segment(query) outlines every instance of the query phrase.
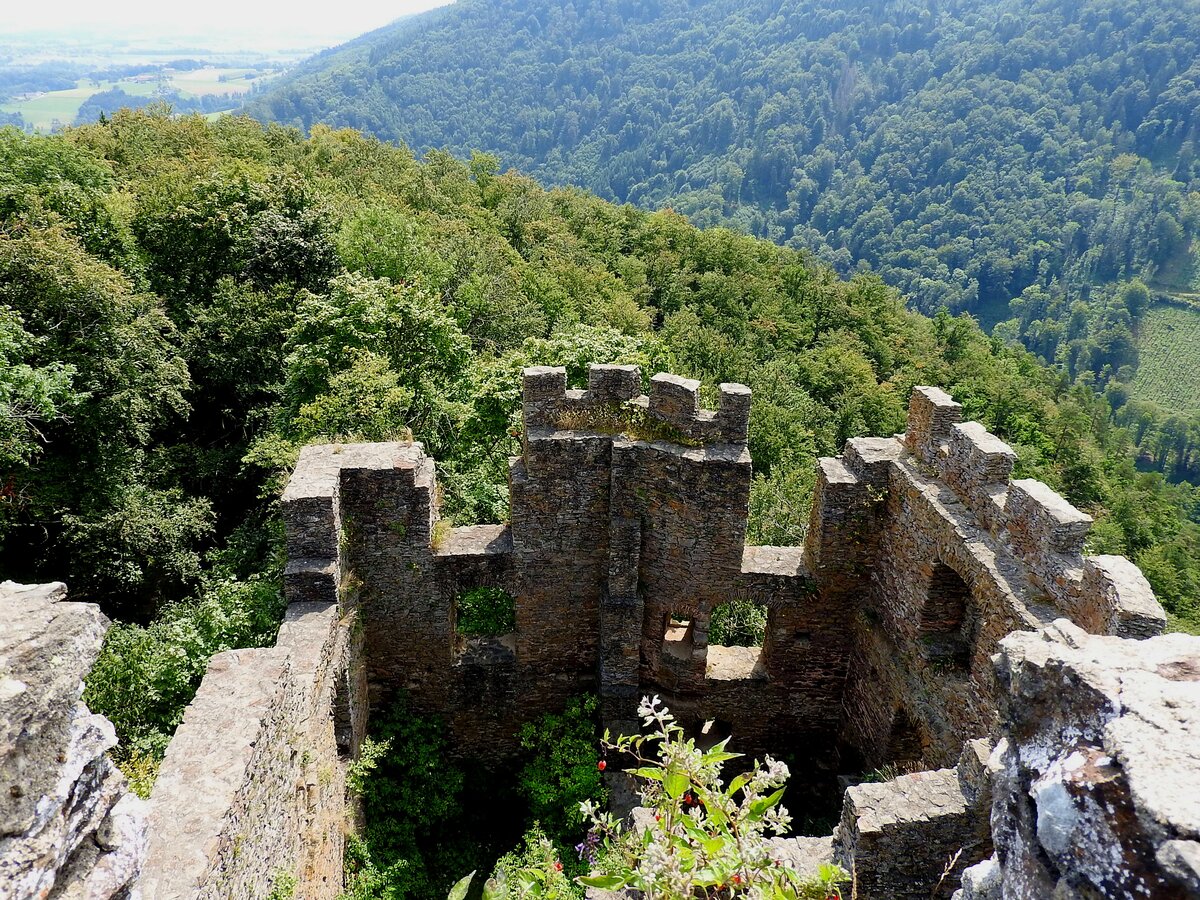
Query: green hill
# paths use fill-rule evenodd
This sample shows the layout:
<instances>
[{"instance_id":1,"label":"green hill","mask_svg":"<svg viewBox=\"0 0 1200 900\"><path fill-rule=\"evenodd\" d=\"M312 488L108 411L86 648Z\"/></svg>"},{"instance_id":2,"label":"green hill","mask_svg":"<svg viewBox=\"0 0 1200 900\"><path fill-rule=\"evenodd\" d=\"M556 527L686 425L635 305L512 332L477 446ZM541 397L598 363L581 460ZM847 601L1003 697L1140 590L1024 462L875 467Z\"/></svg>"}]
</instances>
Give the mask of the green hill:
<instances>
[{"instance_id":1,"label":"green hill","mask_svg":"<svg viewBox=\"0 0 1200 900\"><path fill-rule=\"evenodd\" d=\"M1129 378L1136 324L1112 298L1114 282L1153 275L1186 247L1200 220L1200 173L1194 153L1200 95L1200 3L1155 0L1130 6L1113 0L978 0L873 4L812 0L600 0L563 4L546 0L461 0L453 6L374 33L310 62L248 107L254 116L307 128L316 122L352 126L421 151L442 146L461 156L481 149L549 184L578 184L607 199L678 210L698 224L725 224L783 244L812 249L845 273L866 262L923 310L967 310L1074 374Z\"/></svg>"}]
</instances>

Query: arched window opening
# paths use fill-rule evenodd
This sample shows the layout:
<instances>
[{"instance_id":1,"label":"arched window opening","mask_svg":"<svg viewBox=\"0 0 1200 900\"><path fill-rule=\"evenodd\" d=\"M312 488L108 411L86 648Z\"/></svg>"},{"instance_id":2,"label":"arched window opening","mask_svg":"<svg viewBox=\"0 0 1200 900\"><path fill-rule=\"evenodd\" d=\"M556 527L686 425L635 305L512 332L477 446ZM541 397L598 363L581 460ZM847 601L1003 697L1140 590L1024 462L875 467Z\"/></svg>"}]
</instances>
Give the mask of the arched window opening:
<instances>
[{"instance_id":1,"label":"arched window opening","mask_svg":"<svg viewBox=\"0 0 1200 900\"><path fill-rule=\"evenodd\" d=\"M947 565L939 563L932 573L920 623L920 634L926 658L933 666L942 670L965 671L969 669L971 653L970 626L971 622L970 589L960 575Z\"/></svg>"}]
</instances>

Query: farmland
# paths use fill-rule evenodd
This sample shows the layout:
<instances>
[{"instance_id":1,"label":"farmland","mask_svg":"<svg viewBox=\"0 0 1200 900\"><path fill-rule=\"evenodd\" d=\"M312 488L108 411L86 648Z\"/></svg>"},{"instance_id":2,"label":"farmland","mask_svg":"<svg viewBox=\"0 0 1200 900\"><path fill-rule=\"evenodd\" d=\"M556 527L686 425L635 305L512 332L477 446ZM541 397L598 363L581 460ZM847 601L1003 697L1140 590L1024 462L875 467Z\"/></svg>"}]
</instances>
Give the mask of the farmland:
<instances>
[{"instance_id":1,"label":"farmland","mask_svg":"<svg viewBox=\"0 0 1200 900\"><path fill-rule=\"evenodd\" d=\"M1188 412L1200 410L1200 309L1160 303L1149 310L1143 321L1139 338L1139 360L1137 372L1131 387L1132 397L1154 402L1167 409Z\"/></svg>"},{"instance_id":2,"label":"farmland","mask_svg":"<svg viewBox=\"0 0 1200 900\"><path fill-rule=\"evenodd\" d=\"M19 113L28 124L37 129L50 130L57 126L71 124L84 102L93 95L116 88L134 96L150 97L160 93L174 92L184 98L211 96L230 96L229 108L239 104L231 95L250 92L251 87L277 75L277 71L248 68L223 68L207 66L189 71L166 70L155 76L140 75L113 81L96 80L88 78L80 79L75 88L41 93L0 103L0 112Z\"/></svg>"}]
</instances>

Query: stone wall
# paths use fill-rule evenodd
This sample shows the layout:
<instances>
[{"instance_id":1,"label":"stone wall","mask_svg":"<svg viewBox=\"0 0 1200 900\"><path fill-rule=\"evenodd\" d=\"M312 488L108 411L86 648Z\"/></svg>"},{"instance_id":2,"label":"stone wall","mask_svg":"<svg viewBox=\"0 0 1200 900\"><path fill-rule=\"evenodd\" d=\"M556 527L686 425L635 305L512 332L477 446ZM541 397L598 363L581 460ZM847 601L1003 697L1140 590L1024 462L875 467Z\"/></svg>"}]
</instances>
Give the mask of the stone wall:
<instances>
[{"instance_id":1,"label":"stone wall","mask_svg":"<svg viewBox=\"0 0 1200 900\"><path fill-rule=\"evenodd\" d=\"M16 900L83 898L102 900L129 898L145 856L147 824L144 803L128 792L126 781L105 753L117 744L113 727L107 719L91 713L81 701L82 682L97 657L108 623L96 605L65 601L66 587L60 583L30 586L4 582L0 584L0 897Z\"/></svg>"},{"instance_id":2,"label":"stone wall","mask_svg":"<svg viewBox=\"0 0 1200 900\"><path fill-rule=\"evenodd\" d=\"M1019 632L1002 639L996 660L1001 688L1001 736L989 763L993 784L991 823L996 855L966 872L959 900L1014 900L1031 897L1200 898L1200 638L1172 634L1140 642L1090 635L1063 619L1037 632Z\"/></svg>"},{"instance_id":3,"label":"stone wall","mask_svg":"<svg viewBox=\"0 0 1200 900\"><path fill-rule=\"evenodd\" d=\"M933 766L953 764L966 739L988 734L997 725L996 688L989 659L1004 636L1014 630L1033 630L1064 614L1094 631L1144 638L1165 628L1165 616L1141 573L1123 557L1083 557L1082 546L1092 520L1041 482L1009 479L1016 454L977 423L958 423L961 407L938 388L915 389L906 434L892 438L852 438L840 460L822 460L809 543L812 559L832 558L829 581L841 589L852 569L847 612L854 624L853 651L846 691L845 743L861 753L865 767L888 763Z\"/></svg>"},{"instance_id":4,"label":"stone wall","mask_svg":"<svg viewBox=\"0 0 1200 900\"><path fill-rule=\"evenodd\" d=\"M835 754L850 639L839 596L819 594L801 548L757 548L744 545L752 468L746 444L750 392L742 385L721 385L718 411L700 410L697 382L665 375L652 378L647 396L635 367L593 366L587 390L568 390L564 369L534 368L524 374L524 453L510 462L511 520L507 526L446 527L439 518L434 464L417 443L306 447L283 501L295 578L342 578L353 586L351 601L362 617L365 667L372 704L403 690L417 709L444 717L459 753L499 760L515 750L518 727L584 690L599 690L606 722L615 729L633 727L637 698L646 691L662 693L685 720L716 719L752 750L790 739L827 764ZM515 633L465 638L456 633L457 598L482 584L503 587L515 597ZM768 608L768 634L762 648L709 648L707 630L712 611L733 599L752 599Z\"/></svg>"},{"instance_id":5,"label":"stone wall","mask_svg":"<svg viewBox=\"0 0 1200 900\"><path fill-rule=\"evenodd\" d=\"M583 690L599 690L607 725L630 728L638 695L660 692L685 721L714 719L753 752L784 744L807 747L812 764L836 770L900 763L912 767L953 765L965 740L988 734L997 722L989 655L1010 630L1036 628L1064 613L1092 630L1144 636L1162 629L1164 617L1137 568L1120 558L1080 555L1090 519L1041 483L1010 480L1015 454L977 423L959 423L961 406L935 387L915 389L906 435L850 440L841 458L821 460L808 540L802 549L745 546L751 464L746 445L750 397L744 385L720 385L718 411L701 410L697 382L661 373L650 380L648 396L636 367L594 365L586 389L570 389L563 368L534 367L523 374L523 454L510 462L511 520L507 526L448 527L439 517L435 465L418 444L325 445L305 448L284 500L295 595L342 578L354 586L349 603L361 612L366 676L373 703L404 690L418 709L445 717L459 752L497 759L514 750L517 728ZM503 587L515 597L515 633L465 639L456 633L457 597L481 584ZM761 649L709 647L708 624L714 610L732 599L750 599L768 610L767 636Z\"/></svg>"},{"instance_id":6,"label":"stone wall","mask_svg":"<svg viewBox=\"0 0 1200 900\"><path fill-rule=\"evenodd\" d=\"M342 893L344 835L354 822L345 791L345 770L366 731L365 676L356 608L341 599L342 547L337 537L336 506L323 491L336 481L337 468L328 467L293 480L284 499L289 513L289 561L284 580L289 605L274 648L228 651L213 657L196 696L170 744L149 802L151 838L141 886L146 897L164 900L251 900L268 896L274 888L294 883L296 899L326 900ZM298 519L309 527L296 529Z\"/></svg>"}]
</instances>

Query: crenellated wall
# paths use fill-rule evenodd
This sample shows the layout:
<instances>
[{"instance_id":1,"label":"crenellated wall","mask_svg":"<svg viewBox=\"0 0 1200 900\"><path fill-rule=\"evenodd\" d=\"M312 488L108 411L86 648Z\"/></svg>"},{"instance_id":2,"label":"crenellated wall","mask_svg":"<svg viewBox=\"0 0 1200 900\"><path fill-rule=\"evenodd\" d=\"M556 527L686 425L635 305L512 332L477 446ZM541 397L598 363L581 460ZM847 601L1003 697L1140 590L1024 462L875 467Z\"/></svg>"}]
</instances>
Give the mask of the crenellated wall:
<instances>
[{"instance_id":1,"label":"crenellated wall","mask_svg":"<svg viewBox=\"0 0 1200 900\"><path fill-rule=\"evenodd\" d=\"M742 385L722 384L716 412L699 408L699 382L660 373L644 384L636 367L595 365L585 390L569 389L565 368L537 367L524 371L522 453L510 462L511 517L508 524L452 528L440 518L435 463L416 442L306 446L282 499L289 560L284 578L290 608L276 647L217 655L169 750L150 805L152 841L142 882L151 897L263 897L283 874L298 877L297 898L333 898L339 891L343 832L353 818L344 793L345 764L358 751L369 708L403 690L416 708L445 719L458 753L501 763L516 750L519 727L585 689L599 692L605 724L615 731L634 729L637 698L660 693L685 723L712 720L746 752L790 754L813 782L890 763L913 772L885 784L850 787L833 850L856 871L858 897L930 897L951 857L950 878L992 852L986 826L985 742L1000 726L1001 692L990 658L1011 631L1034 631L1063 616L1096 633L1142 638L1161 632L1166 619L1137 567L1120 557L1081 555L1090 519L1040 482L1010 479L1016 454L977 423L961 423L961 407L938 388L917 387L903 436L851 439L840 457L821 459L805 546L757 547L745 544L752 468L747 442L751 392ZM459 597L480 586L502 587L515 598L513 633L466 637L457 631ZM710 645L710 617L735 598L764 605L768 624L761 648Z\"/></svg>"},{"instance_id":2,"label":"crenellated wall","mask_svg":"<svg viewBox=\"0 0 1200 900\"><path fill-rule=\"evenodd\" d=\"M840 573L852 559L854 650L846 690L845 740L860 751L867 767L895 761L949 766L957 758L965 739L990 733L997 723L996 685L990 659L1002 637L1014 630L1033 630L1064 615L1099 633L1143 638L1163 631L1166 617L1138 568L1121 557L1084 557L1081 550L1092 520L1043 483L1027 479L1009 480L1016 454L977 423L960 423L961 407L939 388L919 387L913 392L906 434L892 438L850 439L840 460L821 460L808 550L815 560L833 556L840 586L846 576Z\"/></svg>"},{"instance_id":3,"label":"crenellated wall","mask_svg":"<svg viewBox=\"0 0 1200 900\"><path fill-rule=\"evenodd\" d=\"M961 407L939 388L916 388L904 436L850 440L842 457L822 459L805 548L746 547L745 539L752 468L747 446L750 394L743 385L722 384L718 411L700 409L698 382L661 373L650 379L648 396L636 367L594 365L585 390L569 389L563 368L533 367L523 373L524 452L510 463L511 517L509 525L449 528L439 519L435 467L418 443L306 447L283 501L290 545L289 592L296 598L345 582L344 603L361 617L366 678L373 703L404 689L418 708L444 716L462 753L496 756L513 749L518 727L582 690L598 689L611 728L632 727L636 699L646 691L664 694L685 719L715 720L753 751L785 743L808 748L814 764L842 770L897 762L930 766L954 764L965 740L988 734L996 723L995 685L988 660L1002 636L1066 615L1099 632L1145 636L1163 629L1163 614L1136 568L1121 558L1080 555L1090 519L1038 481L1010 480L1016 454L977 423L960 423ZM513 634L464 638L456 633L457 597L484 584L502 587L516 598ZM767 636L761 648L709 646L708 629L713 610L736 598L767 607Z\"/></svg>"}]
</instances>

